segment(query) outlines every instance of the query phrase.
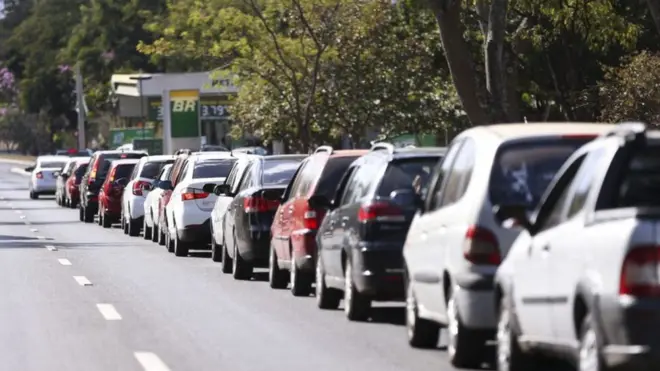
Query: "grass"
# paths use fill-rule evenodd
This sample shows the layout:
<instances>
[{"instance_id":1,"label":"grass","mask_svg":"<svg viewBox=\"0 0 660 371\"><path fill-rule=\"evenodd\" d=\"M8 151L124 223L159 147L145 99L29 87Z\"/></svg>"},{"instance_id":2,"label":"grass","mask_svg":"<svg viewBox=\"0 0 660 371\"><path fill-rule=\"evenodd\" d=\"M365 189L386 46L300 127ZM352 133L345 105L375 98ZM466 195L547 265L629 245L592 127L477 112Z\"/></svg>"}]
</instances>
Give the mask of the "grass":
<instances>
[{"instance_id":1,"label":"grass","mask_svg":"<svg viewBox=\"0 0 660 371\"><path fill-rule=\"evenodd\" d=\"M0 160L4 159L8 160L12 160L23 161L32 162L36 160L36 157L32 156L13 154L6 154L0 153Z\"/></svg>"}]
</instances>

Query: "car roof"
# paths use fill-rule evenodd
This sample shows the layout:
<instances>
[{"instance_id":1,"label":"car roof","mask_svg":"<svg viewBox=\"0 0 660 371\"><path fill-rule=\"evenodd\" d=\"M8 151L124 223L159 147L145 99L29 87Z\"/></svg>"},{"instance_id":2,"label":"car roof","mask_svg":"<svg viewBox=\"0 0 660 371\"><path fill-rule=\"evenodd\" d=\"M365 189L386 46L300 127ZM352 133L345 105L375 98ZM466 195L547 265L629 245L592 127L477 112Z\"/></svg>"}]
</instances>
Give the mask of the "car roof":
<instances>
[{"instance_id":1,"label":"car roof","mask_svg":"<svg viewBox=\"0 0 660 371\"><path fill-rule=\"evenodd\" d=\"M229 152L222 151L224 152L196 152L191 154L189 158L193 158L196 161L201 161L213 159L227 159L236 158L236 156L232 156Z\"/></svg>"},{"instance_id":2,"label":"car roof","mask_svg":"<svg viewBox=\"0 0 660 371\"><path fill-rule=\"evenodd\" d=\"M72 157L67 156L53 155L42 155L44 156L39 156L37 159L37 161L67 161Z\"/></svg>"},{"instance_id":3,"label":"car roof","mask_svg":"<svg viewBox=\"0 0 660 371\"><path fill-rule=\"evenodd\" d=\"M132 164L136 164L141 160L137 159L117 159L119 160L114 160L111 162L111 166L128 165Z\"/></svg>"},{"instance_id":4,"label":"car roof","mask_svg":"<svg viewBox=\"0 0 660 371\"><path fill-rule=\"evenodd\" d=\"M142 154L146 153L145 151L137 150L125 150L127 151L119 150L104 150L102 151L98 151L94 153L94 155L117 154L123 154L121 153L130 154Z\"/></svg>"},{"instance_id":5,"label":"car roof","mask_svg":"<svg viewBox=\"0 0 660 371\"><path fill-rule=\"evenodd\" d=\"M502 124L478 126L467 130L463 133L466 135L477 132L484 132L495 136L503 141L521 139L538 136L567 135L603 135L617 126L613 124L595 123L579 123L567 122L545 123L522 123Z\"/></svg>"},{"instance_id":6,"label":"car roof","mask_svg":"<svg viewBox=\"0 0 660 371\"><path fill-rule=\"evenodd\" d=\"M176 156L172 155L153 155L149 156L146 156L140 159L140 160L148 162L155 161L172 160L176 159Z\"/></svg>"},{"instance_id":7,"label":"car roof","mask_svg":"<svg viewBox=\"0 0 660 371\"><path fill-rule=\"evenodd\" d=\"M300 154L280 154L276 155L270 155L262 156L256 155L256 157L260 157L261 158L265 161L276 160L297 159L304 159L308 157L308 155Z\"/></svg>"},{"instance_id":8,"label":"car roof","mask_svg":"<svg viewBox=\"0 0 660 371\"><path fill-rule=\"evenodd\" d=\"M329 153L330 152L321 152L311 154L313 155L320 155L324 154L328 155L329 158L344 157L350 157L361 156L366 154L369 153L369 149L352 149L334 150L333 148L333 151Z\"/></svg>"}]
</instances>

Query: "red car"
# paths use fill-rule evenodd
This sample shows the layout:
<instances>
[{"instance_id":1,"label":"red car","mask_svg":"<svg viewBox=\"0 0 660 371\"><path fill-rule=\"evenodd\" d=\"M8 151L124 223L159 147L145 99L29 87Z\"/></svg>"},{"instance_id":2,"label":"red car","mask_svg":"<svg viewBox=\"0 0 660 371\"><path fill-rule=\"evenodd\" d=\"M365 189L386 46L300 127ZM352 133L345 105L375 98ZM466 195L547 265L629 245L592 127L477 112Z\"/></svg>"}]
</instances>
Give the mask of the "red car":
<instances>
[{"instance_id":1,"label":"red car","mask_svg":"<svg viewBox=\"0 0 660 371\"><path fill-rule=\"evenodd\" d=\"M83 176L88 166L89 160L79 160L74 166L71 172L71 176L66 179L64 186L64 204L69 207L73 209L77 208L80 199L79 186Z\"/></svg>"},{"instance_id":2,"label":"red car","mask_svg":"<svg viewBox=\"0 0 660 371\"><path fill-rule=\"evenodd\" d=\"M135 166L140 161L137 159L113 160L109 168L107 177L101 186L99 193L98 223L105 228L110 228L113 223L117 223L121 220L122 206L121 202L124 189L128 182Z\"/></svg>"},{"instance_id":3,"label":"red car","mask_svg":"<svg viewBox=\"0 0 660 371\"><path fill-rule=\"evenodd\" d=\"M285 200L279 208L271 228L272 235L269 268L269 283L272 288L286 288L287 284L291 282L291 290L294 296L308 296L311 292L315 277L316 257L316 233L324 216L325 210L317 210L310 207L307 201L313 196L321 195L333 200L335 191L346 170L352 162L368 152L368 150L334 150L328 146L324 146L317 149L315 153L305 159L292 180L282 199Z\"/></svg>"}]
</instances>

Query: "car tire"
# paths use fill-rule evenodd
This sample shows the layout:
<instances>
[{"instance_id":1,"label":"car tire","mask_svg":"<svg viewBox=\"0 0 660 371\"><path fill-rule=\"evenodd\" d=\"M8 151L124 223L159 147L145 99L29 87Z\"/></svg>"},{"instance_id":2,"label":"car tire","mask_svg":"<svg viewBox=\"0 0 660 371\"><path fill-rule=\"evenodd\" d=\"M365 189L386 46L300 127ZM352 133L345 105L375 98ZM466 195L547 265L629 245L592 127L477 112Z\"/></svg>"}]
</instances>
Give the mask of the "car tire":
<instances>
[{"instance_id":1,"label":"car tire","mask_svg":"<svg viewBox=\"0 0 660 371\"><path fill-rule=\"evenodd\" d=\"M226 242L223 237L222 252L222 254L221 271L226 274L232 273L233 265L232 259L229 255L227 250L227 246Z\"/></svg>"},{"instance_id":2,"label":"car tire","mask_svg":"<svg viewBox=\"0 0 660 371\"><path fill-rule=\"evenodd\" d=\"M82 207L82 206L78 208L79 212L79 221L84 222L84 211Z\"/></svg>"},{"instance_id":3,"label":"car tire","mask_svg":"<svg viewBox=\"0 0 660 371\"><path fill-rule=\"evenodd\" d=\"M452 289L449 293L449 299L447 305L447 314L448 322L447 326L448 342L447 353L451 364L457 368L480 368L485 358L485 339L479 334L465 327L461 319L453 289Z\"/></svg>"},{"instance_id":4,"label":"car tire","mask_svg":"<svg viewBox=\"0 0 660 371\"><path fill-rule=\"evenodd\" d=\"M221 262L222 260L222 252L221 247L220 245L216 243L215 238L212 234L211 239L211 258L213 262Z\"/></svg>"},{"instance_id":5,"label":"car tire","mask_svg":"<svg viewBox=\"0 0 660 371\"><path fill-rule=\"evenodd\" d=\"M163 229L159 224L158 233L158 244L162 246L166 246L166 237L163 231Z\"/></svg>"},{"instance_id":6,"label":"car tire","mask_svg":"<svg viewBox=\"0 0 660 371\"><path fill-rule=\"evenodd\" d=\"M129 208L128 214L128 218L127 222L128 226L128 235L132 237L136 237L140 235L141 224L140 224L138 219L134 219L130 217L130 210Z\"/></svg>"},{"instance_id":7,"label":"car tire","mask_svg":"<svg viewBox=\"0 0 660 371\"><path fill-rule=\"evenodd\" d=\"M250 280L253 274L253 265L245 260L241 257L238 248L238 242L235 230L234 233L234 254L232 270L232 275L234 279L239 280Z\"/></svg>"},{"instance_id":8,"label":"car tire","mask_svg":"<svg viewBox=\"0 0 660 371\"><path fill-rule=\"evenodd\" d=\"M495 366L498 371L523 371L539 369L542 365L535 355L531 354L525 354L521 348L518 339L518 335L513 327L513 310L507 297L505 296L501 298L500 305L498 309L498 319L496 341L497 339L496 352L496 361Z\"/></svg>"},{"instance_id":9,"label":"car tire","mask_svg":"<svg viewBox=\"0 0 660 371\"><path fill-rule=\"evenodd\" d=\"M342 298L342 292L338 289L327 287L325 280L325 275L321 258L317 256L316 269L315 268L316 276L316 287L315 292L317 305L319 309L332 310L338 309Z\"/></svg>"},{"instance_id":10,"label":"car tire","mask_svg":"<svg viewBox=\"0 0 660 371\"><path fill-rule=\"evenodd\" d=\"M89 207L84 207L83 210L84 222L87 223L93 223L94 221L94 215Z\"/></svg>"},{"instance_id":11,"label":"car tire","mask_svg":"<svg viewBox=\"0 0 660 371\"><path fill-rule=\"evenodd\" d=\"M306 272L300 272L297 266L295 261L292 256L291 262L290 273L290 278L289 280L291 285L290 290L293 296L299 297L303 297L308 296L312 293L313 276Z\"/></svg>"},{"instance_id":12,"label":"car tire","mask_svg":"<svg viewBox=\"0 0 660 371\"><path fill-rule=\"evenodd\" d=\"M142 226L143 234L143 238L146 240L151 240L152 238L153 231L153 227L149 227L147 224L146 219L146 214L143 220L143 228Z\"/></svg>"},{"instance_id":13,"label":"car tire","mask_svg":"<svg viewBox=\"0 0 660 371\"><path fill-rule=\"evenodd\" d=\"M169 253L174 253L174 247L175 249L174 241L173 241L169 232L169 230L166 230L165 235L167 249Z\"/></svg>"},{"instance_id":14,"label":"car tire","mask_svg":"<svg viewBox=\"0 0 660 371\"><path fill-rule=\"evenodd\" d=\"M39 197L38 193L34 192L35 191L30 191L29 198L35 200L39 198Z\"/></svg>"},{"instance_id":15,"label":"car tire","mask_svg":"<svg viewBox=\"0 0 660 371\"><path fill-rule=\"evenodd\" d=\"M429 349L437 346L440 334L440 326L438 323L419 317L417 302L412 285L408 278L406 281L406 328L409 345L415 348Z\"/></svg>"},{"instance_id":16,"label":"car tire","mask_svg":"<svg viewBox=\"0 0 660 371\"><path fill-rule=\"evenodd\" d=\"M177 233L175 237L174 244L174 252L175 256L180 257L184 257L188 256L189 252L189 245L187 242L183 241L179 238L178 233Z\"/></svg>"},{"instance_id":17,"label":"car tire","mask_svg":"<svg viewBox=\"0 0 660 371\"><path fill-rule=\"evenodd\" d=\"M586 316L581 325L579 343L578 370L599 371L607 371L602 352L602 349L593 316L589 314Z\"/></svg>"},{"instance_id":18,"label":"car tire","mask_svg":"<svg viewBox=\"0 0 660 371\"><path fill-rule=\"evenodd\" d=\"M155 243L159 243L160 233L158 226L155 223L152 228L153 228L152 232L152 236L151 241Z\"/></svg>"},{"instance_id":19,"label":"car tire","mask_svg":"<svg viewBox=\"0 0 660 371\"><path fill-rule=\"evenodd\" d=\"M269 257L269 276L268 274L269 282L269 286L273 289L284 289L287 287L289 279L287 272L279 268L278 262L277 253L271 242Z\"/></svg>"},{"instance_id":20,"label":"car tire","mask_svg":"<svg viewBox=\"0 0 660 371\"><path fill-rule=\"evenodd\" d=\"M346 261L345 278L344 301L344 311L348 320L353 321L366 321L369 317L371 309L371 300L357 290L353 281L353 269L350 261Z\"/></svg>"},{"instance_id":21,"label":"car tire","mask_svg":"<svg viewBox=\"0 0 660 371\"><path fill-rule=\"evenodd\" d=\"M102 221L102 227L108 229L112 227L112 222L111 218L107 213L103 213L101 217Z\"/></svg>"}]
</instances>

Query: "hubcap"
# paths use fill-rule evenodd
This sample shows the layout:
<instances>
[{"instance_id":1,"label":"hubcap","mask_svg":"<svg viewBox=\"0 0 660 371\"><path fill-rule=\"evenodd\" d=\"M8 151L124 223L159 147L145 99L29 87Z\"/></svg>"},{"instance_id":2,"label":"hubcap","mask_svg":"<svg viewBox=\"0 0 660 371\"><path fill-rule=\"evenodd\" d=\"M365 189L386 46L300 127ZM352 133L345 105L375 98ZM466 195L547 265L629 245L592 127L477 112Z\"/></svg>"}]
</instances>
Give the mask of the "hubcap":
<instances>
[{"instance_id":1,"label":"hubcap","mask_svg":"<svg viewBox=\"0 0 660 371\"><path fill-rule=\"evenodd\" d=\"M344 300L344 310L347 314L350 310L350 308L352 301L352 294L353 296L352 287L352 272L351 263L347 261L346 275L345 279Z\"/></svg>"},{"instance_id":2,"label":"hubcap","mask_svg":"<svg viewBox=\"0 0 660 371\"><path fill-rule=\"evenodd\" d=\"M502 309L498 323L497 336L497 355L498 371L506 371L510 369L510 363L511 347L512 337L509 320L509 314L507 309Z\"/></svg>"},{"instance_id":3,"label":"hubcap","mask_svg":"<svg viewBox=\"0 0 660 371\"><path fill-rule=\"evenodd\" d=\"M452 296L449 301L447 310L448 324L447 328L448 332L448 352L449 356L453 358L456 352L456 344L458 336L459 330L459 326L458 315L455 300L452 293Z\"/></svg>"},{"instance_id":4,"label":"hubcap","mask_svg":"<svg viewBox=\"0 0 660 371\"><path fill-rule=\"evenodd\" d=\"M291 289L292 291L295 289L295 285L297 272L297 268L295 262L292 258L290 272L290 279Z\"/></svg>"},{"instance_id":5,"label":"hubcap","mask_svg":"<svg viewBox=\"0 0 660 371\"><path fill-rule=\"evenodd\" d=\"M599 367L598 348L596 335L594 330L590 329L584 334L580 347L579 366L579 371L599 371Z\"/></svg>"},{"instance_id":6,"label":"hubcap","mask_svg":"<svg viewBox=\"0 0 660 371\"><path fill-rule=\"evenodd\" d=\"M406 319L407 331L409 339L412 339L414 335L414 331L416 322L416 305L414 297L412 292L412 288L410 284L408 284L407 294L406 301Z\"/></svg>"},{"instance_id":7,"label":"hubcap","mask_svg":"<svg viewBox=\"0 0 660 371\"><path fill-rule=\"evenodd\" d=\"M275 277L274 270L274 264L275 258L273 249L272 246L270 250L269 267L269 281L272 282L274 281L274 275Z\"/></svg>"},{"instance_id":8,"label":"hubcap","mask_svg":"<svg viewBox=\"0 0 660 371\"><path fill-rule=\"evenodd\" d=\"M316 280L315 291L317 299L319 301L322 294L322 287L324 283L322 275L321 266L320 260L317 260L317 262L315 272Z\"/></svg>"},{"instance_id":9,"label":"hubcap","mask_svg":"<svg viewBox=\"0 0 660 371\"><path fill-rule=\"evenodd\" d=\"M235 243L234 250L234 258L232 262L233 271L236 272L237 268L238 252L238 250L236 245Z\"/></svg>"}]
</instances>

